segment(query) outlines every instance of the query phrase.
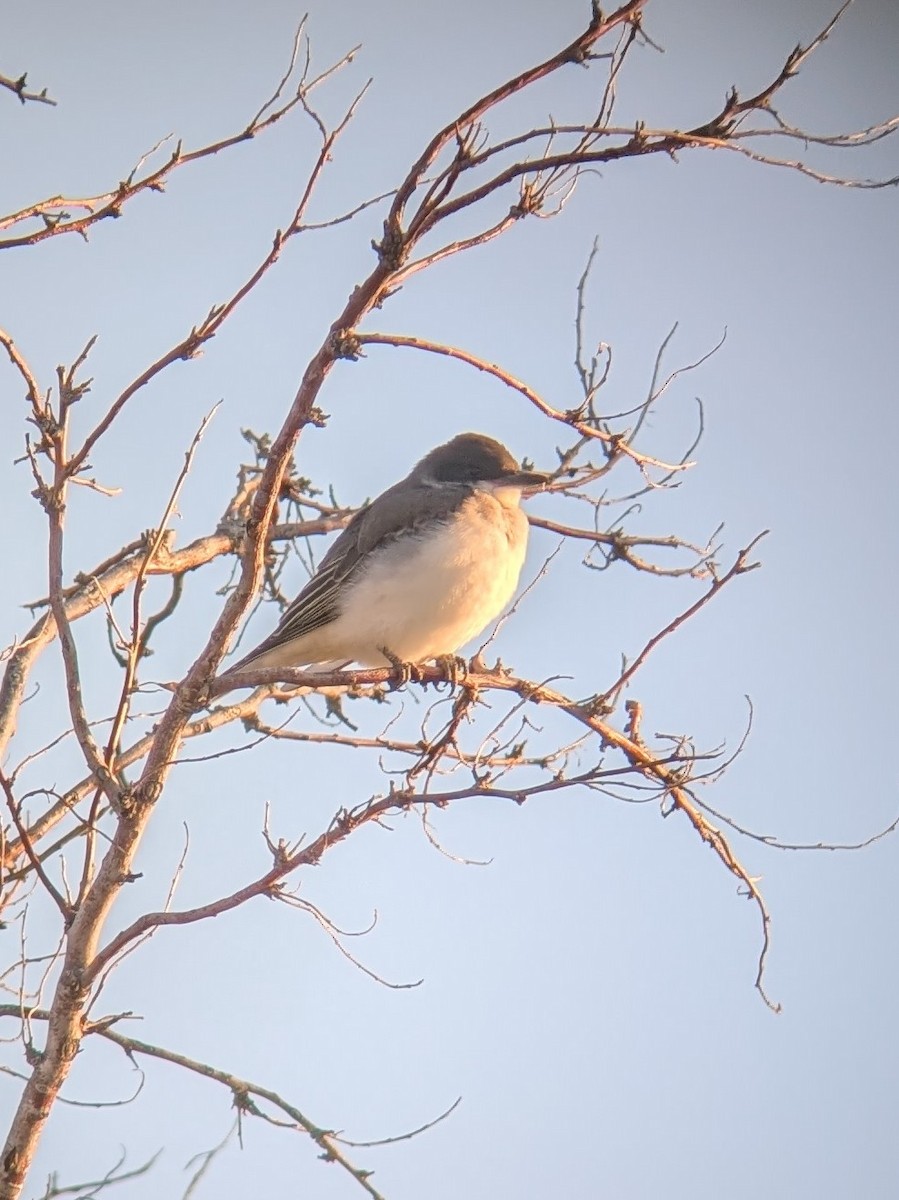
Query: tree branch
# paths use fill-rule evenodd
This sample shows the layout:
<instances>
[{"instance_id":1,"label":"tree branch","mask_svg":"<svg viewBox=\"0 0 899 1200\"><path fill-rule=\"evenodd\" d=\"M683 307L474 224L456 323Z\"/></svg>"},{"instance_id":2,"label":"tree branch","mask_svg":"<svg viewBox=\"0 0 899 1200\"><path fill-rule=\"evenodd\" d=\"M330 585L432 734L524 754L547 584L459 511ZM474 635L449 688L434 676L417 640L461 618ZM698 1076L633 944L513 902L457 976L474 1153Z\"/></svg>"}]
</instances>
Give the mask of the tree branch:
<instances>
[{"instance_id":1,"label":"tree branch","mask_svg":"<svg viewBox=\"0 0 899 1200\"><path fill-rule=\"evenodd\" d=\"M101 1022L88 1031L96 1034L122 1048L131 1060L140 1055L167 1062L221 1084L230 1090L234 1104L240 1112L271 1120L250 1098L263 1100L285 1114L297 1128L308 1135L320 1148L326 1161L335 1162L354 1179L373 1200L384 1200L383 1195L370 1184L371 1172L354 1166L345 1155L334 1132L324 1129L313 1122L294 1105L272 1090L181 1054L124 1035Z\"/></svg>"}]
</instances>

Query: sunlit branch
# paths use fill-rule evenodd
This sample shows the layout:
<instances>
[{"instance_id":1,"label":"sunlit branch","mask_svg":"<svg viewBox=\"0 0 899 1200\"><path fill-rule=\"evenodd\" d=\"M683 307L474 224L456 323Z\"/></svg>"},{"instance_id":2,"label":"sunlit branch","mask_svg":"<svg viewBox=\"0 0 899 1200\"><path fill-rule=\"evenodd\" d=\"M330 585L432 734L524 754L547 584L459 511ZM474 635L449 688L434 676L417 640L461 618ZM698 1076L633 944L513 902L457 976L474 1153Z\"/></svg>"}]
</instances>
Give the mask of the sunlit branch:
<instances>
[{"instance_id":1,"label":"sunlit branch","mask_svg":"<svg viewBox=\"0 0 899 1200\"><path fill-rule=\"evenodd\" d=\"M86 236L91 227L104 219L121 217L125 204L142 192L162 192L172 173L179 168L216 155L252 139L275 125L297 107L307 107L310 92L340 67L352 60L352 52L341 59L334 67L312 80L308 80L308 65L292 96L277 106L296 65L304 22L302 22L294 40L289 67L275 91L241 131L193 150L184 151L179 141L170 155L161 165L144 173L140 173L147 159L153 156L169 138L164 139L139 159L127 177L112 190L92 196L79 198L55 195L0 218L0 229L11 228L28 220L40 220L41 228L0 240L0 250L31 245L58 235L73 232ZM71 215L75 209L82 215Z\"/></svg>"},{"instance_id":2,"label":"sunlit branch","mask_svg":"<svg viewBox=\"0 0 899 1200\"><path fill-rule=\"evenodd\" d=\"M489 111L567 65L584 63L589 60L594 45L615 28L634 19L644 6L646 0L630 0L605 19L596 6L588 26L573 42L545 61L514 76L481 98L436 134L413 165L398 191L385 225L389 228L397 228L402 224L406 207L421 182L444 148L458 137L458 131L477 125ZM424 211L420 209L409 224L409 234L418 235Z\"/></svg>"},{"instance_id":3,"label":"sunlit branch","mask_svg":"<svg viewBox=\"0 0 899 1200\"><path fill-rule=\"evenodd\" d=\"M620 435L615 435L579 419L575 413L558 410L545 401L537 392L502 368L460 348L413 336L365 332L353 335L346 351L358 353L358 348L368 345L380 345L416 349L458 360L497 379L526 398L544 415L574 429L583 436L607 444L614 453L626 456L642 467L650 466L671 472L689 468L693 463L669 464L637 451Z\"/></svg>"},{"instance_id":4,"label":"sunlit branch","mask_svg":"<svg viewBox=\"0 0 899 1200\"><path fill-rule=\"evenodd\" d=\"M409 691L396 704L393 671L250 670L224 678L216 674L256 597L285 601L284 553L272 544L344 527L354 512L306 496L292 456L303 429L327 422L319 400L333 365L375 344L416 349L462 362L505 384L551 421L574 432L561 449L550 494L590 504L597 527L601 508L657 490L689 468L692 449L673 465L636 449L653 406L673 381L707 357L662 377L662 342L646 398L614 417L597 412L597 396L611 370L611 350L601 342L589 357L582 319L591 258L578 287L575 360L583 398L569 410L558 409L503 368L456 347L411 336L360 332L360 327L397 289L431 266L502 236L524 218L553 216L564 206L577 181L595 165L697 149L724 149L825 182L854 187L882 187L896 180L854 180L764 151L802 144L835 149L872 145L899 129L899 117L842 135L806 135L774 110L777 94L828 36L840 14L807 46L797 48L765 87L744 100L732 89L717 114L690 130L611 125L622 67L634 44L651 43L640 25L643 0L631 0L606 17L595 4L586 28L569 44L478 98L427 141L398 185L325 221L307 221L312 197L368 86L363 86L332 125L311 104L312 91L353 59L354 50L314 78L302 23L276 90L240 132L192 151L155 145L118 187L97 196L46 199L0 220L11 233L0 247L28 245L118 216L137 193L163 190L174 171L254 137L299 107L318 133L318 146L289 218L257 265L231 296L139 374L93 420L80 446L68 445L68 415L91 382L76 382L92 341L69 369L58 368L56 401L8 333L1 342L26 395L26 417L39 433L26 441L25 457L48 522L48 587L32 629L8 651L0 694L0 755L4 755L27 700L26 683L39 654L58 637L62 649L68 715L84 761L71 788L42 787L22 795L16 774L39 759L48 770L60 741L40 733L41 748L0 779L12 825L2 830L3 890L44 890L58 909L59 946L46 962L21 950L6 991L20 1002L0 1007L0 1015L19 1016L29 1071L0 1161L0 1200L17 1200L47 1118L86 1035L104 1036L134 1056L159 1057L228 1087L239 1111L286 1123L256 1101L272 1105L375 1198L368 1174L344 1160L335 1133L320 1129L274 1092L112 1029L124 1014L93 1021L90 1015L113 969L159 928L205 922L261 897L289 902L315 917L345 954L336 925L295 889L310 867L360 829L415 810L431 843L444 853L429 816L468 798L521 802L571 789L680 814L755 906L763 929L755 983L764 1000L770 918L758 885L713 819L750 838L758 836L698 800L697 785L719 779L734 758L719 747L699 753L688 734L642 735L643 707L629 695L620 724L612 724L612 706L663 639L672 636L730 581L752 569L750 544L723 575L714 563L716 533L707 545L625 532L635 504L607 531L535 517L531 524L583 544L608 564L620 558L641 571L712 579L702 596L655 634L606 691L578 701L559 690L558 678L530 681L473 659L461 686L424 705L420 742L393 733ZM169 521L192 451L158 526L66 584L63 569L67 487L79 483L104 497L112 491L87 474L96 445L136 407L130 400L178 361L193 359L272 269L289 238L337 225L390 198L374 266L352 289L308 362L274 439L251 436L257 463L244 469L217 531L176 552ZM172 769L278 739L376 750L386 790L338 810L315 836L291 844L263 834L271 865L229 893L180 911L171 908L181 860L161 912L143 911L112 933L108 918L124 886L136 878L135 855ZM152 629L175 611L184 575L228 554L237 560L222 608L181 679L159 684L160 712L138 712L138 673ZM117 624L124 675L110 717L89 720L72 626L131 587L131 619ZM602 59L608 73L593 90L592 122L522 128L506 106L501 127L519 131L492 143L486 117L555 73ZM587 491L624 458L637 465L646 487L616 501ZM341 706L345 698L388 705L379 737L360 735ZM242 743L188 759L184 745L239 721L248 735ZM153 575L172 579L170 599L149 619L142 610L142 594ZM421 688L460 682L448 667L419 668ZM532 714L542 709L566 719L567 734L547 735ZM261 705L295 702L282 725L261 718ZM84 838L81 881L70 885L73 840ZM208 705L238 686L254 690L236 704ZM46 1019L46 1042L38 1053L27 1026ZM657 550L680 555L668 569L644 556ZM286 728L303 714L326 729ZM0 76L22 99L47 100ZM53 987L50 1005L25 1003ZM613 432L611 422L634 417L631 429ZM464 211L465 228L441 226ZM499 712L475 721L496 698ZM315 519L277 522L284 514Z\"/></svg>"},{"instance_id":5,"label":"sunlit branch","mask_svg":"<svg viewBox=\"0 0 899 1200\"><path fill-rule=\"evenodd\" d=\"M721 832L710 825L686 791L678 769L667 765L637 737L628 737L597 714L603 711L602 698L587 702L575 702L546 685L518 679L508 674L488 671L469 677L466 686L474 690L489 689L515 692L531 703L544 704L560 709L595 733L603 744L619 749L634 769L656 785L677 811L683 812L702 841L709 845L729 872L736 876L758 908L763 925L763 942L755 985L769 1006L776 1008L765 992L763 982L764 965L769 942L769 914L756 883L736 857ZM291 854L278 856L271 869L250 884L212 902L187 911L145 914L119 933L97 955L87 978L91 978L134 939L159 926L191 924L230 911L251 899L275 893L285 877L301 867L317 864L328 849L348 838L357 828L393 811L402 811L410 805L440 803L428 794L408 795L401 791L337 813L326 831ZM270 668L222 679L210 688L211 694L245 683L266 684L279 676L286 682L304 684L317 680L320 686L357 686L384 682L391 678L391 671L380 669L345 672L309 672ZM422 681L436 682L447 677L444 668L421 668Z\"/></svg>"},{"instance_id":6,"label":"sunlit branch","mask_svg":"<svg viewBox=\"0 0 899 1200\"><path fill-rule=\"evenodd\" d=\"M760 563L748 561L751 552L768 531L764 531L751 541L738 555L732 566L722 575L715 577L709 587L703 595L650 639L636 657L621 673L617 680L603 695L603 701L612 702L643 665L651 653L662 641L673 633L710 602L725 585L736 577L758 568Z\"/></svg>"}]
</instances>

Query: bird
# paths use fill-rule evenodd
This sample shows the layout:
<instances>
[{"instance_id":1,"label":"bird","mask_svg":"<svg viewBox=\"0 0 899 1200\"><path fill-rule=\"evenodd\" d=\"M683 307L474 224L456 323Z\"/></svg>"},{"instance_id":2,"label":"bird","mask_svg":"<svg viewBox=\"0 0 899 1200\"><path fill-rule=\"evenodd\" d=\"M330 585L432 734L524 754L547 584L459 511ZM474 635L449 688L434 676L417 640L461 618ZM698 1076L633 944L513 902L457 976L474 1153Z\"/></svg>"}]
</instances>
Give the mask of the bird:
<instances>
[{"instance_id":1,"label":"bird","mask_svg":"<svg viewBox=\"0 0 899 1200\"><path fill-rule=\"evenodd\" d=\"M406 476L356 513L325 555L316 571L286 610L274 631L226 673L232 674L253 667L309 667L319 671L337 669L354 662L363 667L398 666L451 658L504 610L516 590L525 558L529 527L520 499L543 489L551 478L546 473L523 469L503 444L481 433L462 433L427 453Z\"/></svg>"}]
</instances>

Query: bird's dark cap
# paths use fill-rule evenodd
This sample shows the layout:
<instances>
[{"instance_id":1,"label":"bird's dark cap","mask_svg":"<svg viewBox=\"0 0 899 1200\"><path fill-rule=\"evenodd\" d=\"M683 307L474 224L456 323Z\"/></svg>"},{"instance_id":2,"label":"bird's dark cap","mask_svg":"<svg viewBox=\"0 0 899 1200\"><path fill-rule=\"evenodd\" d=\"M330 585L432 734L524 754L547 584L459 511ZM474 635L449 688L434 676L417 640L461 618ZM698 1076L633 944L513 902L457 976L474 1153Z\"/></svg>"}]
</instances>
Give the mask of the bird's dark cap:
<instances>
[{"instance_id":1,"label":"bird's dark cap","mask_svg":"<svg viewBox=\"0 0 899 1200\"><path fill-rule=\"evenodd\" d=\"M504 445L491 437L477 433L463 433L429 452L414 468L411 476L433 482L460 483L490 483L529 490L544 487L550 476L542 472L522 470L519 464Z\"/></svg>"}]
</instances>

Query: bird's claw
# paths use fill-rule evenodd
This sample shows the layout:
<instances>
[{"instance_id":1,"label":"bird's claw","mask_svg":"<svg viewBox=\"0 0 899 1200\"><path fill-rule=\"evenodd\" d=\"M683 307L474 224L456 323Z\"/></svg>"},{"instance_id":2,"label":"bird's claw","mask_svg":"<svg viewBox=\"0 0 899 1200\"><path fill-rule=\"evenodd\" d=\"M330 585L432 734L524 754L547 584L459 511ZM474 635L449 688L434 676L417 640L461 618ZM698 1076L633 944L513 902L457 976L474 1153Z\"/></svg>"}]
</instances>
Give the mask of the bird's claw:
<instances>
[{"instance_id":1,"label":"bird's claw","mask_svg":"<svg viewBox=\"0 0 899 1200\"><path fill-rule=\"evenodd\" d=\"M452 654L436 656L435 661L438 668L445 672L451 687L455 688L466 680L468 673L468 665L463 657Z\"/></svg>"},{"instance_id":2,"label":"bird's claw","mask_svg":"<svg viewBox=\"0 0 899 1200\"><path fill-rule=\"evenodd\" d=\"M396 677L391 683L391 688L396 691L410 682L421 682L423 677L420 669L416 664L404 661L385 646L381 646L378 651L384 656L394 669Z\"/></svg>"}]
</instances>

